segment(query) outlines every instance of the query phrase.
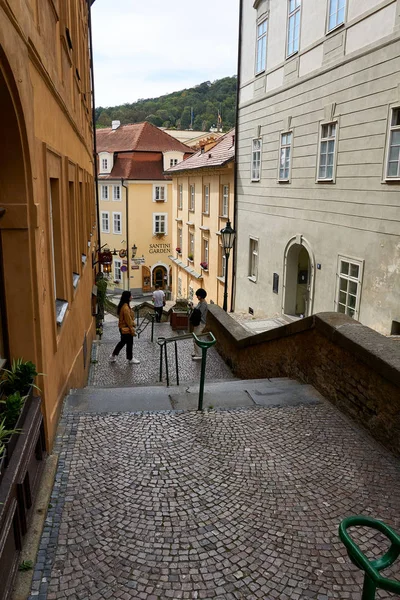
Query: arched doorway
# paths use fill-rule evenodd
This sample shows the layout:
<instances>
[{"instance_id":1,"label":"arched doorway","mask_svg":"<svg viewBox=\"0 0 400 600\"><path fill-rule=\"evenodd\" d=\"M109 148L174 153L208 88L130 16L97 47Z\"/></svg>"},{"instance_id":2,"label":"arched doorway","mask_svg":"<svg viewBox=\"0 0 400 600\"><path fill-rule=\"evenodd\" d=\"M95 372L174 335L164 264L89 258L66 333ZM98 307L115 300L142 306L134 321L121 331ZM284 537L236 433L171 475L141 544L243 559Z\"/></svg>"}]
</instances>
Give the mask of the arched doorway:
<instances>
[{"instance_id":1,"label":"arched doorway","mask_svg":"<svg viewBox=\"0 0 400 600\"><path fill-rule=\"evenodd\" d=\"M164 266L160 265L158 265L153 269L152 278L152 283L154 288L157 284L162 290L168 286L168 275L167 270Z\"/></svg>"},{"instance_id":2,"label":"arched doorway","mask_svg":"<svg viewBox=\"0 0 400 600\"><path fill-rule=\"evenodd\" d=\"M313 304L314 264L314 259L313 254L308 244L301 234L290 240L285 250L284 265L284 279L283 302L282 310L284 314L300 317L305 317L312 314Z\"/></svg>"}]
</instances>

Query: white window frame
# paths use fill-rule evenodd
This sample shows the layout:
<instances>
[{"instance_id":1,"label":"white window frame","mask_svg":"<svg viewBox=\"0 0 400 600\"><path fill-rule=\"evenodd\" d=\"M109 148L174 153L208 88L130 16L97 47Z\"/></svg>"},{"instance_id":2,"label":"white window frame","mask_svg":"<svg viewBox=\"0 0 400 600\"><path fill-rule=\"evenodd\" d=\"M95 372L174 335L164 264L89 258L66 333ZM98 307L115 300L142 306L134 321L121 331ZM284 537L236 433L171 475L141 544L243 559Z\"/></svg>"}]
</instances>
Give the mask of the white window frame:
<instances>
[{"instance_id":1,"label":"white window frame","mask_svg":"<svg viewBox=\"0 0 400 600\"><path fill-rule=\"evenodd\" d=\"M194 290L192 286L189 286L189 301L192 302L193 302L194 296Z\"/></svg>"},{"instance_id":2,"label":"white window frame","mask_svg":"<svg viewBox=\"0 0 400 600\"><path fill-rule=\"evenodd\" d=\"M335 182L336 172L336 164L338 132L338 121L320 122L320 128L318 149L317 172L317 182ZM332 166L332 175L327 177L328 158L331 154L333 159ZM333 141L333 152L328 152L329 148L329 144ZM321 160L324 155L326 159L326 165L321 165ZM321 168L325 168L325 175L321 174ZM334 135L332 132L332 127L334 127Z\"/></svg>"},{"instance_id":3,"label":"white window frame","mask_svg":"<svg viewBox=\"0 0 400 600\"><path fill-rule=\"evenodd\" d=\"M209 262L209 239L207 238L203 238L202 260L202 262L208 263L207 264L207 268L208 270Z\"/></svg>"},{"instance_id":4,"label":"white window frame","mask_svg":"<svg viewBox=\"0 0 400 600\"><path fill-rule=\"evenodd\" d=\"M184 185L180 184L178 186L178 209L182 209L183 207L183 186Z\"/></svg>"},{"instance_id":5,"label":"white window frame","mask_svg":"<svg viewBox=\"0 0 400 600\"><path fill-rule=\"evenodd\" d=\"M221 244L220 249L220 273L221 273L219 277L221 280L225 280L226 270L226 255L224 254L224 250Z\"/></svg>"},{"instance_id":6,"label":"white window frame","mask_svg":"<svg viewBox=\"0 0 400 600\"><path fill-rule=\"evenodd\" d=\"M153 184L153 202L166 202L167 200L167 187L166 185L158 184Z\"/></svg>"},{"instance_id":7,"label":"white window frame","mask_svg":"<svg viewBox=\"0 0 400 600\"><path fill-rule=\"evenodd\" d=\"M181 298L182 296L182 281L181 277L178 277L177 290L177 294L178 298Z\"/></svg>"},{"instance_id":8,"label":"white window frame","mask_svg":"<svg viewBox=\"0 0 400 600\"><path fill-rule=\"evenodd\" d=\"M101 200L106 201L108 201L109 200L108 185L101 185Z\"/></svg>"},{"instance_id":9,"label":"white window frame","mask_svg":"<svg viewBox=\"0 0 400 600\"><path fill-rule=\"evenodd\" d=\"M121 186L119 185L113 185L113 201L121 201Z\"/></svg>"},{"instance_id":10,"label":"white window frame","mask_svg":"<svg viewBox=\"0 0 400 600\"><path fill-rule=\"evenodd\" d=\"M110 233L110 215L109 211L101 211L101 232L104 233ZM105 224L105 218L106 220L106 227L104 226Z\"/></svg>"},{"instance_id":11,"label":"white window frame","mask_svg":"<svg viewBox=\"0 0 400 600\"><path fill-rule=\"evenodd\" d=\"M177 243L178 241L177 247L181 249L181 254L182 252L183 232L182 227L178 227L177 232Z\"/></svg>"},{"instance_id":12,"label":"white window frame","mask_svg":"<svg viewBox=\"0 0 400 600\"><path fill-rule=\"evenodd\" d=\"M168 213L153 213L153 235L161 233L165 235L168 235ZM159 228L158 226L159 231L157 231L157 222L159 226Z\"/></svg>"},{"instance_id":13,"label":"white window frame","mask_svg":"<svg viewBox=\"0 0 400 600\"><path fill-rule=\"evenodd\" d=\"M223 184L222 187L221 208L221 216L225 218L228 218L229 214L229 184Z\"/></svg>"},{"instance_id":14,"label":"white window frame","mask_svg":"<svg viewBox=\"0 0 400 600\"><path fill-rule=\"evenodd\" d=\"M108 168L108 158L102 158L101 161L101 172L107 172Z\"/></svg>"},{"instance_id":15,"label":"white window frame","mask_svg":"<svg viewBox=\"0 0 400 600\"><path fill-rule=\"evenodd\" d=\"M210 184L205 184L203 190L203 214L208 215L209 215L210 205Z\"/></svg>"},{"instance_id":16,"label":"white window frame","mask_svg":"<svg viewBox=\"0 0 400 600\"><path fill-rule=\"evenodd\" d=\"M285 182L289 182L291 179L292 157L293 143L293 132L291 129L280 134L279 156L278 167L278 181ZM288 136L290 136L290 141L288 144ZM285 175L287 169L287 177Z\"/></svg>"},{"instance_id":17,"label":"white window frame","mask_svg":"<svg viewBox=\"0 0 400 600\"><path fill-rule=\"evenodd\" d=\"M190 184L189 189L189 211L194 212L195 210L195 184Z\"/></svg>"},{"instance_id":18,"label":"white window frame","mask_svg":"<svg viewBox=\"0 0 400 600\"><path fill-rule=\"evenodd\" d=\"M192 257L193 258L189 259L194 261L195 243L195 234L192 230L190 233L189 231L188 242L188 258L190 254Z\"/></svg>"},{"instance_id":19,"label":"white window frame","mask_svg":"<svg viewBox=\"0 0 400 600\"><path fill-rule=\"evenodd\" d=\"M121 281L122 279L122 274L121 269L122 265L122 261L118 259L115 259L114 262L114 281L117 280Z\"/></svg>"},{"instance_id":20,"label":"white window frame","mask_svg":"<svg viewBox=\"0 0 400 600\"><path fill-rule=\"evenodd\" d=\"M122 234L122 213L120 212L113 212L112 214L112 218L113 234Z\"/></svg>"},{"instance_id":21,"label":"white window frame","mask_svg":"<svg viewBox=\"0 0 400 600\"><path fill-rule=\"evenodd\" d=\"M400 106L393 106L390 110L390 114L388 132L388 139L386 155L385 168L385 179L388 181L400 181L400 140L395 144L392 143L393 135L396 134L400 139ZM392 163L397 163L397 173L394 175L389 175L389 165L392 161ZM398 155L397 160L390 160L391 152L392 148L397 148ZM395 115L397 115L398 124L394 124Z\"/></svg>"},{"instance_id":22,"label":"white window frame","mask_svg":"<svg viewBox=\"0 0 400 600\"><path fill-rule=\"evenodd\" d=\"M337 266L337 281L335 303L335 311L349 316L358 320L359 315L361 298L364 264L364 260L341 255L339 255ZM349 268L347 273L343 270L342 263L348 264ZM358 267L358 274L351 273L351 267ZM350 298L355 298L354 306L351 306ZM343 284L345 280L348 284Z\"/></svg>"},{"instance_id":23,"label":"white window frame","mask_svg":"<svg viewBox=\"0 0 400 600\"><path fill-rule=\"evenodd\" d=\"M300 44L300 30L301 8L301 0L288 0L288 12L287 33L286 54L287 58L297 53L298 53Z\"/></svg>"},{"instance_id":24,"label":"white window frame","mask_svg":"<svg viewBox=\"0 0 400 600\"><path fill-rule=\"evenodd\" d=\"M176 158L170 158L170 168L177 165L178 163L178 159Z\"/></svg>"},{"instance_id":25,"label":"white window frame","mask_svg":"<svg viewBox=\"0 0 400 600\"><path fill-rule=\"evenodd\" d=\"M265 72L266 68L267 50L267 41L268 19L264 18L256 24L256 45L255 68L255 75Z\"/></svg>"},{"instance_id":26,"label":"white window frame","mask_svg":"<svg viewBox=\"0 0 400 600\"><path fill-rule=\"evenodd\" d=\"M259 249L259 239L251 236L249 238L249 252L248 275L248 279L253 282L257 282L258 276L258 271Z\"/></svg>"},{"instance_id":27,"label":"white window frame","mask_svg":"<svg viewBox=\"0 0 400 600\"><path fill-rule=\"evenodd\" d=\"M259 136L259 138L253 138L252 142L251 157L251 181L260 181L261 177L261 171L262 149L262 140ZM259 148L255 148L256 145L259 145Z\"/></svg>"},{"instance_id":28,"label":"white window frame","mask_svg":"<svg viewBox=\"0 0 400 600\"><path fill-rule=\"evenodd\" d=\"M345 23L346 13L346 0L328 0L327 25L327 31L328 33L334 30L339 27ZM335 14L335 19L333 24L331 26L331 17ZM342 10L343 16L342 20L339 20L339 14ZM332 9L336 6L336 10Z\"/></svg>"}]
</instances>

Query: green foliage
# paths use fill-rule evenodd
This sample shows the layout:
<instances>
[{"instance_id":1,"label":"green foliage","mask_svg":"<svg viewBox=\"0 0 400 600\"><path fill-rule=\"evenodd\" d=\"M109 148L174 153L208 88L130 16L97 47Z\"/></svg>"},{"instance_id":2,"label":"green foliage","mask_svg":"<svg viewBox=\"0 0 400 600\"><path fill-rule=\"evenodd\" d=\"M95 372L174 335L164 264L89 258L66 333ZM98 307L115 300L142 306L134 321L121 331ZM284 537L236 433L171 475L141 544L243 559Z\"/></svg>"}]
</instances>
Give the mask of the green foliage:
<instances>
[{"instance_id":1,"label":"green foliage","mask_svg":"<svg viewBox=\"0 0 400 600\"><path fill-rule=\"evenodd\" d=\"M13 429L7 429L5 424L6 418L5 420L5 416L2 421L0 423L0 458L2 458L5 448L5 444L8 440L11 435L15 433L19 433L19 430Z\"/></svg>"},{"instance_id":2,"label":"green foliage","mask_svg":"<svg viewBox=\"0 0 400 600\"><path fill-rule=\"evenodd\" d=\"M25 560L19 565L18 570L21 571L28 571L33 569L33 561L31 560Z\"/></svg>"},{"instance_id":3,"label":"green foliage","mask_svg":"<svg viewBox=\"0 0 400 600\"><path fill-rule=\"evenodd\" d=\"M2 415L4 418L4 425L6 429L10 429L15 426L21 412L27 396L21 396L20 392L18 390L12 394L8 396L0 403L4 405L4 410L2 411Z\"/></svg>"},{"instance_id":4,"label":"green foliage","mask_svg":"<svg viewBox=\"0 0 400 600\"><path fill-rule=\"evenodd\" d=\"M194 87L176 92L156 98L148 99L141 99L134 103L111 107L99 107L95 108L96 127L111 127L111 120L120 120L122 124L127 124L148 121L158 126L186 129L190 127L192 111L194 120L193 129L197 130L208 131L211 126L217 126L218 114L220 111L224 132L235 126L235 114L237 78L233 76L217 80L212 83L208 81Z\"/></svg>"},{"instance_id":5,"label":"green foliage","mask_svg":"<svg viewBox=\"0 0 400 600\"><path fill-rule=\"evenodd\" d=\"M30 361L25 361L21 358L12 361L11 370L4 369L1 379L1 392L7 396L19 391L21 395L27 394L31 385L33 385L33 380L38 374L36 370L36 366Z\"/></svg>"}]
</instances>

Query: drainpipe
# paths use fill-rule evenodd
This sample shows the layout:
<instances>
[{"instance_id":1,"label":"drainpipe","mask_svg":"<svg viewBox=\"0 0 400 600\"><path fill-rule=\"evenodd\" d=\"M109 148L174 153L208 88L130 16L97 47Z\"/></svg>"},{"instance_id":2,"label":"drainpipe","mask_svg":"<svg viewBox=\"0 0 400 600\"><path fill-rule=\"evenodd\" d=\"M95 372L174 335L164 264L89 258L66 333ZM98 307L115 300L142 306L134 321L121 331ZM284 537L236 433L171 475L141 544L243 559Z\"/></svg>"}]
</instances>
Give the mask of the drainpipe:
<instances>
[{"instance_id":1,"label":"drainpipe","mask_svg":"<svg viewBox=\"0 0 400 600\"><path fill-rule=\"evenodd\" d=\"M238 46L237 75L236 111L235 128L235 141L234 164L234 208L233 227L237 232L237 207L238 185L237 151L238 146L239 124L239 102L240 84L241 62L242 34L243 0L240 0L239 9L239 23ZM236 271L237 255L237 235L233 250L232 271L231 298L231 305L230 312L234 312L235 308Z\"/></svg>"},{"instance_id":2,"label":"drainpipe","mask_svg":"<svg viewBox=\"0 0 400 600\"><path fill-rule=\"evenodd\" d=\"M97 218L97 246L96 253L100 248L101 244L100 231L99 196L98 191L98 178L97 155L96 130L95 121L95 102L94 79L93 49L92 34L91 7L92 3L88 2L88 22L90 49L90 64L91 84L92 106L92 116L93 138L94 171L95 185L96 218ZM99 274L101 270L100 263L97 263L97 271Z\"/></svg>"},{"instance_id":3,"label":"drainpipe","mask_svg":"<svg viewBox=\"0 0 400 600\"><path fill-rule=\"evenodd\" d=\"M121 179L121 186L126 189L126 233L127 255L127 271L128 287L128 291L130 291L130 266L131 256L130 252L131 252L129 241L129 206L128 197L129 199L128 187L124 183L124 179Z\"/></svg>"}]
</instances>

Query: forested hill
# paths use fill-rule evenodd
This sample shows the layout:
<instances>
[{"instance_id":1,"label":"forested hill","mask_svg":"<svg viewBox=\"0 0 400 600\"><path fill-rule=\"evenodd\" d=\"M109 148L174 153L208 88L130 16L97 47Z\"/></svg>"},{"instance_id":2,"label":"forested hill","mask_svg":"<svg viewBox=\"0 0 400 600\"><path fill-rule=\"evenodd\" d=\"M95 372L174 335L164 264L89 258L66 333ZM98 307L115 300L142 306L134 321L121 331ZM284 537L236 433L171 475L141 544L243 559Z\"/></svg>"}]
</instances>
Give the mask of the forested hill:
<instances>
[{"instance_id":1,"label":"forested hill","mask_svg":"<svg viewBox=\"0 0 400 600\"><path fill-rule=\"evenodd\" d=\"M148 121L157 126L163 126L168 128L187 129L192 125L192 129L199 131L207 131L213 126L217 126L218 113L221 114L223 130L226 131L235 126L235 112L237 77L233 76L211 82L207 81L192 88L151 99L141 99L131 104L127 103L120 106L103 108L98 106L95 111L96 117L96 127L111 127L111 120L118 120L123 124L129 124L139 122Z\"/></svg>"}]
</instances>

